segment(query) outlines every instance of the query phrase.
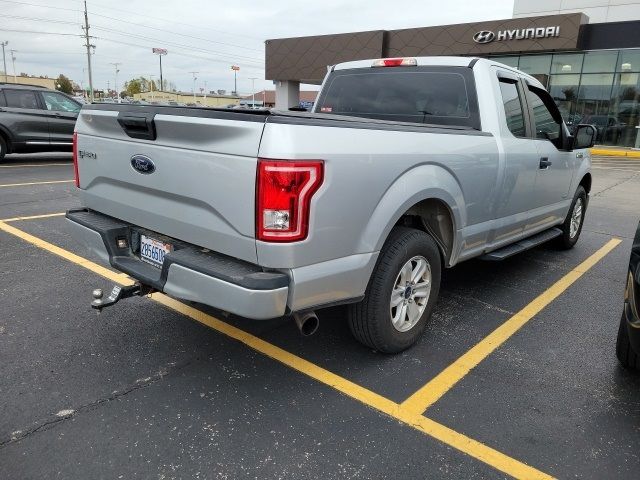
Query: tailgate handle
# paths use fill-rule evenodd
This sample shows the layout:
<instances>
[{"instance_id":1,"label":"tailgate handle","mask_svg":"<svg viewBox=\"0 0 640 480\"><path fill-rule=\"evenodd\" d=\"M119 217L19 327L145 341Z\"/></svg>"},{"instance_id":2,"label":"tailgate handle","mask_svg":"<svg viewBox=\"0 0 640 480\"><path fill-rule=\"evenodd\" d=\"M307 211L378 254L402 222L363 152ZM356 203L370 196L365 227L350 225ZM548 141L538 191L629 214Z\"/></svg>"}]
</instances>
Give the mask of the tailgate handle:
<instances>
[{"instance_id":1,"label":"tailgate handle","mask_svg":"<svg viewBox=\"0 0 640 480\"><path fill-rule=\"evenodd\" d=\"M118 122L129 137L148 140L156 140L156 131L154 119L155 114L131 115L123 112L118 115Z\"/></svg>"}]
</instances>

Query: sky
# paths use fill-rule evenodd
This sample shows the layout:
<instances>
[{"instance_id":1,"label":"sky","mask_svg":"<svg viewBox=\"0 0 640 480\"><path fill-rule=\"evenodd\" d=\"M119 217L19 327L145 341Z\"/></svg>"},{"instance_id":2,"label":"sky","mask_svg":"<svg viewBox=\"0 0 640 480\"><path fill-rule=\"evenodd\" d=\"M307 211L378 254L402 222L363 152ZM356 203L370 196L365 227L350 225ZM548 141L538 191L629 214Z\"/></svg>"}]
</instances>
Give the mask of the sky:
<instances>
[{"instance_id":1,"label":"sky","mask_svg":"<svg viewBox=\"0 0 640 480\"><path fill-rule=\"evenodd\" d=\"M163 78L176 84L178 90L190 92L201 88L232 91L234 87L234 77L231 65L238 65L237 86L240 94L251 94L253 77L256 91L274 88L272 82L264 79L264 41L268 39L383 29L394 29L470 22L512 17L513 0L493 0L484 2L476 0L272 0L268 1L248 0L219 1L185 0L166 2L159 0L87 0L91 41L96 46L92 61L94 90L113 88L116 80L114 63L119 63L118 86L122 87L125 80L141 76L159 78L159 60L151 51L153 47L166 48L168 53L163 59ZM55 77L62 73L80 85L88 85L86 50L81 27L84 23L83 4L80 0L0 0L0 42L7 41L6 54L8 75L13 74L10 49L14 50L16 72Z\"/></svg>"}]
</instances>

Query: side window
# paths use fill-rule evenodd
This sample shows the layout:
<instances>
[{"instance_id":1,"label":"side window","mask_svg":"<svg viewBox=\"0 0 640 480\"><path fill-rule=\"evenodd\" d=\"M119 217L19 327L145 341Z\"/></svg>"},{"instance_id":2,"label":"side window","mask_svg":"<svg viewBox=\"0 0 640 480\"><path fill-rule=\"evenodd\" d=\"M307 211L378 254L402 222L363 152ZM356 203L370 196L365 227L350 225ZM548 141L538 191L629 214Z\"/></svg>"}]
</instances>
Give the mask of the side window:
<instances>
[{"instance_id":1,"label":"side window","mask_svg":"<svg viewBox=\"0 0 640 480\"><path fill-rule=\"evenodd\" d=\"M4 91L6 99L7 107L29 109L40 109L37 101L36 95L33 91L25 90L21 90L5 89Z\"/></svg>"},{"instance_id":2,"label":"side window","mask_svg":"<svg viewBox=\"0 0 640 480\"><path fill-rule=\"evenodd\" d=\"M510 132L517 137L526 137L526 132L524 118L524 113L520 96L516 83L500 79L499 85L501 92L502 100L506 118L507 126Z\"/></svg>"},{"instance_id":3,"label":"side window","mask_svg":"<svg viewBox=\"0 0 640 480\"><path fill-rule=\"evenodd\" d=\"M72 112L77 112L81 109L80 105L63 95L53 92L41 92L46 106L47 110L53 111Z\"/></svg>"},{"instance_id":4,"label":"side window","mask_svg":"<svg viewBox=\"0 0 640 480\"><path fill-rule=\"evenodd\" d=\"M543 90L529 86L528 97L533 114L533 119L536 138L549 140L559 149L561 148L562 136L562 121L560 113L557 107L548 93Z\"/></svg>"}]
</instances>

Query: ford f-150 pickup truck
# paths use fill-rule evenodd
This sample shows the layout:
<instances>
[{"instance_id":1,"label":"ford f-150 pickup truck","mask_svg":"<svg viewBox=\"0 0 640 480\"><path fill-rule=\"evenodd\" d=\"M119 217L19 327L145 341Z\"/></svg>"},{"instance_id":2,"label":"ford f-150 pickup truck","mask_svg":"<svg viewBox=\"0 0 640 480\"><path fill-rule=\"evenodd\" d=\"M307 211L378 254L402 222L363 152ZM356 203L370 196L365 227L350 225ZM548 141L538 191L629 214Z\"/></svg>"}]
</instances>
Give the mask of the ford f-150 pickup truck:
<instances>
[{"instance_id":1,"label":"ford f-150 pickup truck","mask_svg":"<svg viewBox=\"0 0 640 480\"><path fill-rule=\"evenodd\" d=\"M474 257L497 261L551 239L564 249L574 246L581 232L591 183L589 148L596 132L590 125L579 125L572 136L552 99L537 79L489 59L450 57L376 59L330 66L313 111L252 111L113 104L83 106L77 121L74 148L76 182L83 208L66 212L75 236L108 264L138 281L127 289L114 288L106 300L96 291L93 307L101 309L131 295L157 291L255 320L292 316L304 334L317 328L316 309L346 303L350 328L357 340L379 352L398 352L412 345L422 333L438 298L442 269Z\"/></svg>"}]
</instances>

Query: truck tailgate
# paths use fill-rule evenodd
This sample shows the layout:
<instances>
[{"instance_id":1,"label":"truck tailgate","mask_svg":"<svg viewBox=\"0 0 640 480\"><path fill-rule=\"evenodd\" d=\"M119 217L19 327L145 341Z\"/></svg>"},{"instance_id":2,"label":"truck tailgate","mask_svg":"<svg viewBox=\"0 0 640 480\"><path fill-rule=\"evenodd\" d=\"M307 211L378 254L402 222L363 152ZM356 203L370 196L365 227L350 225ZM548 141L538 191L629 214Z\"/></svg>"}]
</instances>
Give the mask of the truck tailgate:
<instances>
[{"instance_id":1,"label":"truck tailgate","mask_svg":"<svg viewBox=\"0 0 640 480\"><path fill-rule=\"evenodd\" d=\"M119 105L108 109L86 107L81 111L76 128L78 136L78 165L81 199L86 207L159 233L250 262L256 262L254 207L257 154L264 125L264 116L247 114L219 112L201 109L140 108ZM123 119L146 118L155 130L155 139L131 138L140 134L121 124ZM152 161L155 168L151 174L140 173L132 166L132 157L142 154Z\"/></svg>"}]
</instances>

